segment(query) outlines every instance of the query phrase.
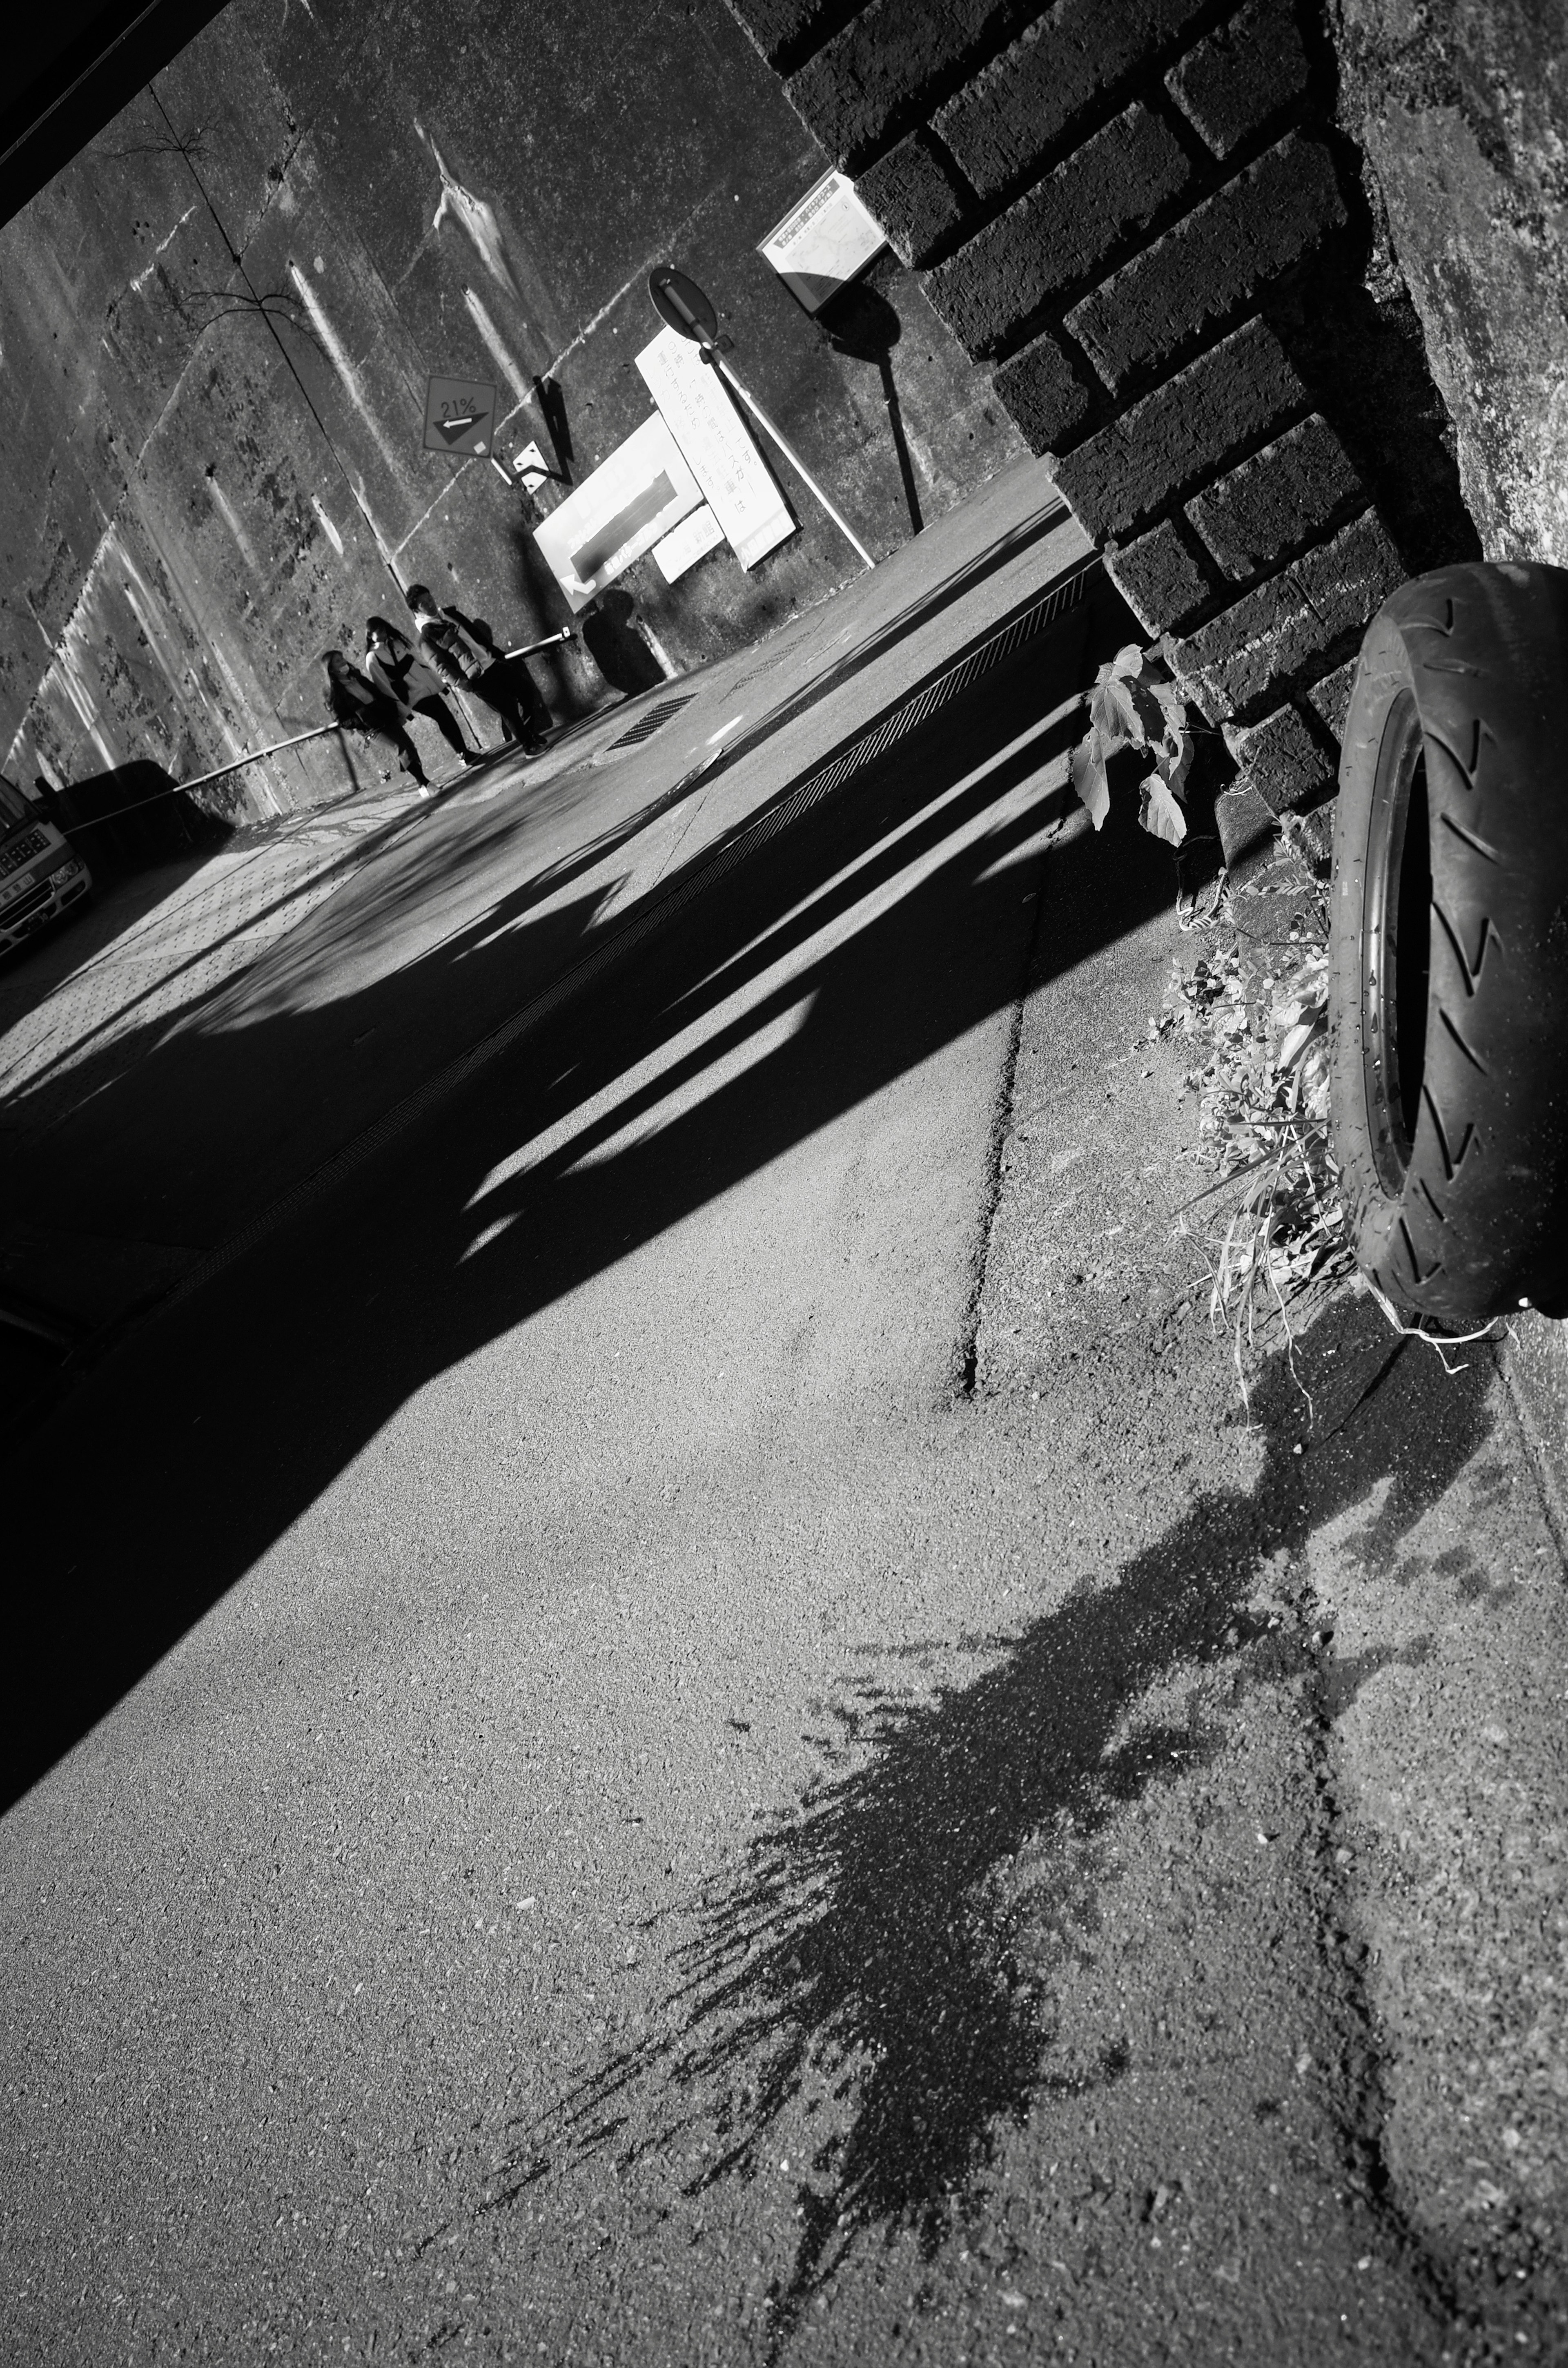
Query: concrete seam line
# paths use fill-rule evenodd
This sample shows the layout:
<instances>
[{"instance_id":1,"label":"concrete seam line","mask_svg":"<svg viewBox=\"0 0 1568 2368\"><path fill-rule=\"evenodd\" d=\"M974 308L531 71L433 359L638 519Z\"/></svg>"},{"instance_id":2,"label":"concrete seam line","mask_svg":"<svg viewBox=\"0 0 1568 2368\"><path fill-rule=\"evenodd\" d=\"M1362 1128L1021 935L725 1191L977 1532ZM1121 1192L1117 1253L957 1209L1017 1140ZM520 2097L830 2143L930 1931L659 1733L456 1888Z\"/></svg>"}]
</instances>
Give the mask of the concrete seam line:
<instances>
[{"instance_id":1,"label":"concrete seam line","mask_svg":"<svg viewBox=\"0 0 1568 2368\"><path fill-rule=\"evenodd\" d=\"M1492 1354L1523 1442L1524 1457L1531 1471L1548 1529L1562 1558L1568 1563L1568 1493L1564 1493L1562 1452L1551 1438L1534 1397L1527 1373L1521 1372L1517 1360L1517 1340L1511 1331L1492 1348Z\"/></svg>"},{"instance_id":2,"label":"concrete seam line","mask_svg":"<svg viewBox=\"0 0 1568 2368\"><path fill-rule=\"evenodd\" d=\"M146 1314L168 1310L194 1294L260 1242L310 1206L541 1024L652 933L832 793L979 677L1051 624L1081 599L1098 558L1085 565L926 689L918 692L790 792L742 826L731 842L701 860L685 882L655 895L516 1014L451 1061L200 1259Z\"/></svg>"}]
</instances>

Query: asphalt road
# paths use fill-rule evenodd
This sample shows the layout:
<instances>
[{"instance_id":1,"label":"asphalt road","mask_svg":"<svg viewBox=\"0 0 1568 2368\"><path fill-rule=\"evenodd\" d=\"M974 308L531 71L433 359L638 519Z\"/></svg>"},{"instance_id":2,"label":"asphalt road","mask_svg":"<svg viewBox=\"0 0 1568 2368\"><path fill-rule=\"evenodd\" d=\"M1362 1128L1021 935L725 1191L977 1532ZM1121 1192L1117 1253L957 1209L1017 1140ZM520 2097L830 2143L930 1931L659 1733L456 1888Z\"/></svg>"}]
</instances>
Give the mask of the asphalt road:
<instances>
[{"instance_id":1,"label":"asphalt road","mask_svg":"<svg viewBox=\"0 0 1568 2368\"><path fill-rule=\"evenodd\" d=\"M1345 1299L1301 1346L1299 1380L1267 1372L1247 1420L1203 1311L1201 1246L1178 1213L1203 1178L1174 1050L1144 1041L1177 937L1167 856L1119 824L1096 841L1071 817L1062 748L987 689L683 915L350 1179L109 1358L10 1465L30 1586L14 1611L7 1726L62 1717L77 1739L0 1827L5 2359L713 2362L1428 2362L1566 2354L1562 2284L1562 1575L1506 1405L1483 1358L1451 1378Z\"/></svg>"}]
</instances>

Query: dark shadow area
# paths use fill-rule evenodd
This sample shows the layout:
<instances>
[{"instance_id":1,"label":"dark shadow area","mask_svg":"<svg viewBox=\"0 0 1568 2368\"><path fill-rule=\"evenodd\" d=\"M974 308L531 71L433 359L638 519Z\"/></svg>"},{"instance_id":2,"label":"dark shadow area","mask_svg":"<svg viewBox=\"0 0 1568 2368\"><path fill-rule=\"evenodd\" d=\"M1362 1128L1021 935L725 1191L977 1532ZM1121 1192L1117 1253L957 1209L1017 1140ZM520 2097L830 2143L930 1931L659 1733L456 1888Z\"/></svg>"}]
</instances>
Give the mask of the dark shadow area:
<instances>
[{"instance_id":1,"label":"dark shadow area","mask_svg":"<svg viewBox=\"0 0 1568 2368\"><path fill-rule=\"evenodd\" d=\"M644 639L635 629L635 602L627 592L614 588L602 593L581 613L578 621L583 643L608 685L629 696L663 686L666 677Z\"/></svg>"},{"instance_id":2,"label":"dark shadow area","mask_svg":"<svg viewBox=\"0 0 1568 2368\"><path fill-rule=\"evenodd\" d=\"M119 878L192 852L210 851L233 837L233 825L179 789L165 768L150 759L138 759L78 782L53 787L40 777L35 788L50 819L71 838L97 877Z\"/></svg>"},{"instance_id":3,"label":"dark shadow area","mask_svg":"<svg viewBox=\"0 0 1568 2368\"><path fill-rule=\"evenodd\" d=\"M572 484L572 471L574 455L564 393L559 384L551 376L534 379L533 391L550 438L558 472L568 485Z\"/></svg>"},{"instance_id":4,"label":"dark shadow area","mask_svg":"<svg viewBox=\"0 0 1568 2368\"><path fill-rule=\"evenodd\" d=\"M525 497L511 536L517 573L518 589L535 638L575 620L563 594L539 551L531 529L538 518L533 505ZM542 697L552 713L568 723L593 713L601 701L584 687L578 673L567 660L565 644L526 662L537 685L542 686Z\"/></svg>"},{"instance_id":5,"label":"dark shadow area","mask_svg":"<svg viewBox=\"0 0 1568 2368\"><path fill-rule=\"evenodd\" d=\"M1321 413L1344 443L1412 575L1483 555L1479 537L1462 498L1450 420L1430 375L1420 321L1403 285L1378 299L1346 274L1323 270L1309 274L1268 302L1265 311Z\"/></svg>"},{"instance_id":6,"label":"dark shadow area","mask_svg":"<svg viewBox=\"0 0 1568 2368\"><path fill-rule=\"evenodd\" d=\"M1335 154L1338 184L1348 215L1346 230L1267 296L1263 308L1317 407L1344 443L1412 575L1483 554L1460 488L1451 421L1431 375L1422 327L1391 245L1387 222L1374 218L1368 189L1375 188L1360 148L1334 126L1346 120L1336 35L1326 17L1310 9L1299 20L1308 51L1316 131Z\"/></svg>"},{"instance_id":7,"label":"dark shadow area","mask_svg":"<svg viewBox=\"0 0 1568 2368\"><path fill-rule=\"evenodd\" d=\"M410 828L411 817L404 814L360 838L340 857L265 903L246 908L229 932L203 939L184 963L158 966L155 977L107 1015L98 1028L74 1038L66 1055L85 1099L120 1071L124 1056L116 1051L108 1054L104 1074L96 1073L92 1053L82 1058L82 1047L108 1030L119 1031L128 1012L161 996L186 972L201 969L232 939L247 934L304 897L318 897L324 886L359 870L370 851L385 847ZM40 1002L65 977L80 970L189 878L199 866L189 863L147 882L154 893L138 900L128 894L129 881L114 882L109 897L91 900L83 907L83 921L97 918L98 928L83 929L62 948L68 959L53 962L40 975L34 1001ZM32 1098L49 1086L60 1064L49 1061L34 1068L23 1091L0 1106L0 1124L26 1110ZM185 1007L186 1017L222 992L222 985ZM17 1013L6 1014L7 996L0 1002L0 1025L13 1024ZM317 818L326 819L346 799L315 809ZM33 943L40 952L54 940L42 936Z\"/></svg>"},{"instance_id":8,"label":"dark shadow area","mask_svg":"<svg viewBox=\"0 0 1568 2368\"><path fill-rule=\"evenodd\" d=\"M675 2030L615 2057L567 2097L552 2126L520 2133L494 2203L574 2163L692 2160L699 2133L719 2139L685 2186L688 2197L771 2166L778 2123L803 2103L817 2115L818 2145L794 2192L801 2231L791 2277L774 2295L772 2357L782 2350L813 2296L862 2239L909 2230L930 2259L957 2224L979 2213L1001 2134L1026 2122L1037 2099L1103 2088L1134 2067L1124 2035L1108 2028L1096 2052L1070 2056L1058 2038L1051 1987L1063 1961L1097 1929L1092 1843L1114 1814L1210 1757L1223 1741L1219 1724L1138 1717L1138 1705L1158 1681L1226 1668L1233 1694L1311 1670L1302 1645L1249 1607L1266 1557L1303 1549L1310 1531L1392 1483L1362 1552L1392 1561L1402 1540L1488 1436L1486 1360L1450 1381L1433 1359L1403 1360L1349 1442L1307 1430L1301 1395L1278 1360L1255 1401L1267 1420L1267 1461L1252 1491L1208 1495L1099 1588L1083 1588L1013 1638L975 1637L967 1649L991 1660L977 1677L956 1678L933 1658L919 1696L871 1690L835 1708L820 1783L758 1831L733 1885L685 1909L667 2017ZM1367 1303L1341 1299L1297 1348L1301 1383L1330 1395L1343 1365L1366 1355ZM1336 1715L1372 1669L1342 1671L1322 1707Z\"/></svg>"},{"instance_id":9,"label":"dark shadow area","mask_svg":"<svg viewBox=\"0 0 1568 2368\"><path fill-rule=\"evenodd\" d=\"M817 314L818 323L832 347L840 354L874 364L879 371L913 534L919 535L924 524L916 479L908 446L892 365L892 352L903 335L903 324L893 306L872 287L859 280L840 290Z\"/></svg>"},{"instance_id":10,"label":"dark shadow area","mask_svg":"<svg viewBox=\"0 0 1568 2368\"><path fill-rule=\"evenodd\" d=\"M1009 759L999 753L1078 677L1052 686L1038 643L850 785L790 817L781 798L760 836L754 818L666 879L653 920L439 1110L439 1124L400 1136L394 1155L106 1358L27 1441L31 1534L17 1544L35 1583L13 1609L6 1798L43 1771L249 1566L425 1381L605 1269L1013 1000L1022 982L1028 919L1009 851L1035 839L1062 795L1042 784L982 837L947 844L1034 776L1050 748L1037 740ZM505 1015L568 971L588 945L595 899L534 917L524 881L515 900L334 1004L301 1003L226 1031L188 1024L97 1100L83 1126L101 1127L119 1095L122 1230L147 1242L177 1237L185 1221L137 1171L141 1157L186 1193L255 1172L269 1150L267 1112L289 1110L329 1150L358 1092L372 1121L439 1065L431 1052L441 1013ZM810 1019L783 1044L642 1139L602 1152L647 1095L480 1196L486 1176L791 951L795 969L665 1078L671 1091L810 995ZM1097 839L1074 839L1046 857L1063 903L1098 944L1120 936L1170 902L1169 855L1124 820ZM61 1182L50 1222L90 1228L65 1205L79 1163L70 1121L49 1135ZM358 951L380 924L351 890L325 913ZM414 856L377 894L424 906L439 886ZM798 959L813 932L867 898L869 917L826 951ZM171 1161L166 1127L177 1116L190 1148ZM222 1409L195 1438L191 1406Z\"/></svg>"}]
</instances>

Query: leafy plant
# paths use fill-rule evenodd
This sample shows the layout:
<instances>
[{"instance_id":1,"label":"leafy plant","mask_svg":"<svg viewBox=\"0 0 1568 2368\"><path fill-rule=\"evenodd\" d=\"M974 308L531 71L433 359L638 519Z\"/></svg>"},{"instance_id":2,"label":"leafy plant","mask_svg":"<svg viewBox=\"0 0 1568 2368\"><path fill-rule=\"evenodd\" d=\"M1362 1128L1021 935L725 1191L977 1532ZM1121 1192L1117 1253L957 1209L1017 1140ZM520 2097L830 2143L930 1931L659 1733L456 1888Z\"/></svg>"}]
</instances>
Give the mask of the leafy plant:
<instances>
[{"instance_id":1,"label":"leafy plant","mask_svg":"<svg viewBox=\"0 0 1568 2368\"><path fill-rule=\"evenodd\" d=\"M1109 807L1108 758L1126 749L1144 751L1152 761L1140 788L1140 823L1145 830L1176 847L1186 839L1185 785L1194 752L1185 695L1158 657L1130 643L1098 669L1089 702L1089 730L1072 756L1072 786L1097 832L1102 826Z\"/></svg>"}]
</instances>

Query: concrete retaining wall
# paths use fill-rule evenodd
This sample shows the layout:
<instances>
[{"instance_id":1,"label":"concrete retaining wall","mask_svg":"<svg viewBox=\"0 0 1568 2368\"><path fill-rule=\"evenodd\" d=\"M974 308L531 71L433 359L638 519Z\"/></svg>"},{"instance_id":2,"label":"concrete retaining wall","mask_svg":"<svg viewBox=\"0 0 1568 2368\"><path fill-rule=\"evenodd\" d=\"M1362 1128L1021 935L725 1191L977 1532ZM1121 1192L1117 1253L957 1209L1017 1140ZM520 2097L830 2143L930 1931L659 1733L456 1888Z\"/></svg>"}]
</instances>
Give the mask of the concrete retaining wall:
<instances>
[{"instance_id":1,"label":"concrete retaining wall","mask_svg":"<svg viewBox=\"0 0 1568 2368\"><path fill-rule=\"evenodd\" d=\"M1568 14L1525 0L1340 0L1347 115L1377 170L1397 251L1423 324L1431 367L1455 422L1463 490L1488 558L1568 563Z\"/></svg>"},{"instance_id":2,"label":"concrete retaining wall","mask_svg":"<svg viewBox=\"0 0 1568 2368\"><path fill-rule=\"evenodd\" d=\"M401 614L397 586L423 577L519 638L551 629L566 613L528 531L558 492L528 509L486 464L421 451L426 374L475 372L498 385L517 444L532 438L585 474L652 407L631 356L658 327L645 293L649 268L673 259L708 285L735 341L734 362L877 552L912 532L879 361L835 350L755 253L756 244L825 167L821 151L719 0L653 11L613 0L473 0L443 17L410 0L314 0L309 8L236 0L0 237L0 324L7 429L0 443L0 766L29 786L40 770L64 780L148 757L185 778L321 718L321 650L359 646L367 613ZM643 632L678 666L734 647L858 571L850 549L785 476L801 531L749 575L719 552L670 588L647 562L622 581L636 610L595 636L608 677L653 666ZM881 275L877 308L923 514L941 514L1023 443L906 269ZM329 743L238 777L229 801L253 815L343 791L365 760ZM567 660L546 687L567 713L607 693L596 666Z\"/></svg>"},{"instance_id":3,"label":"concrete retaining wall","mask_svg":"<svg viewBox=\"0 0 1568 2368\"><path fill-rule=\"evenodd\" d=\"M1568 15L1518 0L1341 0L1346 117L1375 166L1397 253L1421 318L1431 370L1455 421L1461 483L1487 558L1568 564ZM1561 1531L1568 1535L1568 1326L1531 1315L1514 1323L1503 1361L1546 1474Z\"/></svg>"}]
</instances>

